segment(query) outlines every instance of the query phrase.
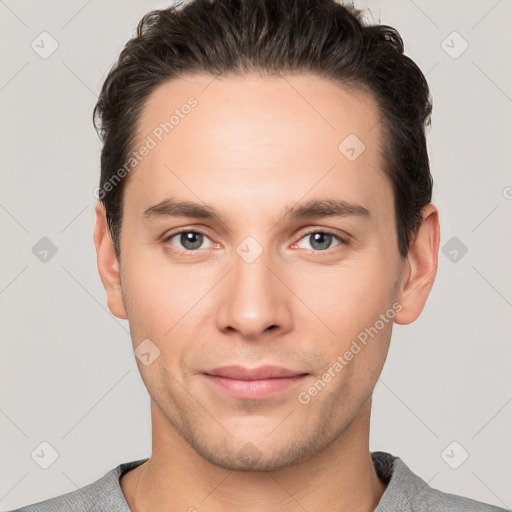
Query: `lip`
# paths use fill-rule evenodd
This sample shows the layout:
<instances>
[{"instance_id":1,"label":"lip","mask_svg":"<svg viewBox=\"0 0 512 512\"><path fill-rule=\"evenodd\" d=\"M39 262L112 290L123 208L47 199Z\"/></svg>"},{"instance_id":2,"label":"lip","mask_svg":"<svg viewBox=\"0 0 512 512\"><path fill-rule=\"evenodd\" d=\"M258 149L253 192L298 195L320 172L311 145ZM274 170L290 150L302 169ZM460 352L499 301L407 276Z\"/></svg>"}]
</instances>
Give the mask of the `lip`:
<instances>
[{"instance_id":1,"label":"lip","mask_svg":"<svg viewBox=\"0 0 512 512\"><path fill-rule=\"evenodd\" d=\"M259 380L277 378L293 377L306 374L304 372L296 371L282 367L270 365L266 365L251 369L236 365L220 367L204 372L209 375L239 380Z\"/></svg>"},{"instance_id":2,"label":"lip","mask_svg":"<svg viewBox=\"0 0 512 512\"><path fill-rule=\"evenodd\" d=\"M259 400L265 399L290 389L304 380L308 374L281 367L268 365L252 369L245 368L241 366L234 365L221 367L210 370L203 374L208 382L216 389L221 391L235 398Z\"/></svg>"}]
</instances>

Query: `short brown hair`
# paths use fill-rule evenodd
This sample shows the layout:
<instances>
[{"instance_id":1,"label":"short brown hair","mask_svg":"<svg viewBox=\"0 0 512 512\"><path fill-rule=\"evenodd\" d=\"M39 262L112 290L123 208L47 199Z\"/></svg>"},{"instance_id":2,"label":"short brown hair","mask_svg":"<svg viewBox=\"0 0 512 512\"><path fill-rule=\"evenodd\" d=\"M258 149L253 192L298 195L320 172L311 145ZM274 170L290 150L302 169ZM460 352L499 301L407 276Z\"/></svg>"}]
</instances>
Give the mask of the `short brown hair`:
<instances>
[{"instance_id":1,"label":"short brown hair","mask_svg":"<svg viewBox=\"0 0 512 512\"><path fill-rule=\"evenodd\" d=\"M123 165L133 148L137 122L148 95L161 83L188 73L201 73L213 76L256 73L264 75L286 73L306 73L370 92L377 99L382 125L384 171L393 185L398 244L401 256L407 255L410 242L421 222L421 210L431 201L432 182L426 145L425 128L429 125L432 106L428 85L424 76L416 64L404 54L403 40L395 29L385 25L365 25L362 20L362 12L331 0L193 0L146 14L139 23L136 34L126 45L106 78L93 114L94 124L102 140L100 192L116 253L120 258L120 236L122 216L122 195L126 177L116 186L104 187Z\"/></svg>"}]
</instances>

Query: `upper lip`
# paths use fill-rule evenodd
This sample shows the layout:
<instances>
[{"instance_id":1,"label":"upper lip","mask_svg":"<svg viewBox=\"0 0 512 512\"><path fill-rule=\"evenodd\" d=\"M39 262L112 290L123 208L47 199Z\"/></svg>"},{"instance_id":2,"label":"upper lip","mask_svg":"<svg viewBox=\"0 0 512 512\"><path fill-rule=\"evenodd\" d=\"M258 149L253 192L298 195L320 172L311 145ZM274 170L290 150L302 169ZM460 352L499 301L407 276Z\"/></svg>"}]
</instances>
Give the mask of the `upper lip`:
<instances>
[{"instance_id":1,"label":"upper lip","mask_svg":"<svg viewBox=\"0 0 512 512\"><path fill-rule=\"evenodd\" d=\"M236 365L219 367L205 372L208 375L240 380L259 380L273 378L279 378L292 377L305 374L305 372L296 371L282 367L270 365L267 365L251 369Z\"/></svg>"}]
</instances>

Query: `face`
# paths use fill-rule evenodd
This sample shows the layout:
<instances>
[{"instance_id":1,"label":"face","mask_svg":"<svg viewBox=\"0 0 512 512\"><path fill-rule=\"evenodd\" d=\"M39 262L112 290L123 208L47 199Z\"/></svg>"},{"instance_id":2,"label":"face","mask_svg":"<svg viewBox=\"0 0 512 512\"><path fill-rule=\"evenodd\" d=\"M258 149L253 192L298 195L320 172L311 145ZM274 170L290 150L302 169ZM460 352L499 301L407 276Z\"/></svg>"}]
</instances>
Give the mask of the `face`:
<instances>
[{"instance_id":1,"label":"face","mask_svg":"<svg viewBox=\"0 0 512 512\"><path fill-rule=\"evenodd\" d=\"M130 174L124 192L120 266L111 266L120 273L119 286L107 285L109 307L116 316L128 318L135 349L144 341L145 362L137 361L152 402L153 428L163 436L176 431L196 452L209 461L229 469L276 470L313 456L348 431L348 426L368 416L371 394L387 354L393 322L412 309L402 301L405 283L411 274L410 260L399 257L392 187L382 171L379 118L373 98L308 75L277 78L208 77L195 75L163 84L150 95L139 121L136 148L151 146ZM283 374L251 375L259 378L251 382L220 368L234 365L251 371L269 365L288 369L288 378L272 378ZM172 128L164 124L175 111Z\"/></svg>"}]
</instances>

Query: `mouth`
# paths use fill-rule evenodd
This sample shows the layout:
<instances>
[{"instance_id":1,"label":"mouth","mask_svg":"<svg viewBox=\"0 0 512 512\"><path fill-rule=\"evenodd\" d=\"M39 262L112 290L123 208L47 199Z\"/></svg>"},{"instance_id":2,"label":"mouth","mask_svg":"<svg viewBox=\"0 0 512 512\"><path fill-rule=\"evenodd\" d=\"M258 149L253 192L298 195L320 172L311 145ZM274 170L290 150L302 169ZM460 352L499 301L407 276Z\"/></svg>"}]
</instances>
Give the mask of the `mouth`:
<instances>
[{"instance_id":1,"label":"mouth","mask_svg":"<svg viewBox=\"0 0 512 512\"><path fill-rule=\"evenodd\" d=\"M220 367L203 373L207 381L215 390L220 391L234 398L256 400L266 399L290 389L296 386L310 374L281 367L268 365L252 369L245 368L241 366L230 366Z\"/></svg>"}]
</instances>

